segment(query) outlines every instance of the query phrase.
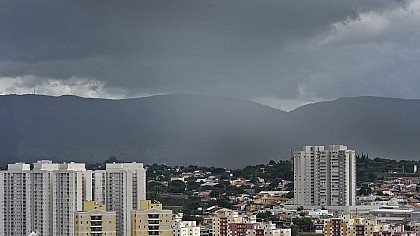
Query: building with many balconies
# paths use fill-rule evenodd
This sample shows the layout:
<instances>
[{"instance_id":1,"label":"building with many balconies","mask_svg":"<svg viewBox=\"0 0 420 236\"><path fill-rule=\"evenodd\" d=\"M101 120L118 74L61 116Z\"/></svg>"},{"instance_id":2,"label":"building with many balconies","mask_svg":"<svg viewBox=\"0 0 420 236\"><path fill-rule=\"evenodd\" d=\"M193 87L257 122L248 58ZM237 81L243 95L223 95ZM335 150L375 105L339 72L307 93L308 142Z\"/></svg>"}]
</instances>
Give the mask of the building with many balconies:
<instances>
[{"instance_id":1,"label":"building with many balconies","mask_svg":"<svg viewBox=\"0 0 420 236\"><path fill-rule=\"evenodd\" d=\"M355 151L349 149L343 145L330 145L328 149L324 149L324 146L306 146L300 151L293 152L294 176L294 204L301 206L354 206L356 202L356 164Z\"/></svg>"}]
</instances>

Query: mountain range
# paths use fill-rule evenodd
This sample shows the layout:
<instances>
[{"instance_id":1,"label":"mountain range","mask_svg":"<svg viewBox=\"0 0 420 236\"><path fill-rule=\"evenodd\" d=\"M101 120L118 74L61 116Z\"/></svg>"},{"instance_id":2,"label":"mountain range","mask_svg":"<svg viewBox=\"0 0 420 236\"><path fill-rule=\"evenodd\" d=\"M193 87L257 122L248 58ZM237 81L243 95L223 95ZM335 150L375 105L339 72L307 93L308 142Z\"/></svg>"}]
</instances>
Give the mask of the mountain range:
<instances>
[{"instance_id":1,"label":"mountain range","mask_svg":"<svg viewBox=\"0 0 420 236\"><path fill-rule=\"evenodd\" d=\"M370 157L378 156L386 158L418 160L420 152L420 100L373 97L340 98L336 100L309 104L287 112L241 99L195 95L163 95L141 98L115 100L64 96L56 97L40 95L2 95L0 99L0 165L20 161L31 162L41 159L51 159L55 161L81 161L89 163L100 162L113 156L120 160L150 163L164 163L172 165L208 165L234 168L276 160L289 159L291 150L299 150L305 145L345 144L359 153L369 153Z\"/></svg>"}]
</instances>

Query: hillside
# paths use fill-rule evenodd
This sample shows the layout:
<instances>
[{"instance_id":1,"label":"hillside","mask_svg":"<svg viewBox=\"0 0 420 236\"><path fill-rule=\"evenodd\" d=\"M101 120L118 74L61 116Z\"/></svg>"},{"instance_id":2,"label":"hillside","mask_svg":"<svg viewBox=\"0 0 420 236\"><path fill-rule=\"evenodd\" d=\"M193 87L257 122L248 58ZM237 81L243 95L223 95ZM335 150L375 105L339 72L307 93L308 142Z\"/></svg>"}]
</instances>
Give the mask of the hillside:
<instances>
[{"instance_id":1,"label":"hillside","mask_svg":"<svg viewBox=\"0 0 420 236\"><path fill-rule=\"evenodd\" d=\"M320 145L334 143L346 144L360 152L368 152L371 156L377 156L400 159L418 159L417 155L420 151L420 100L408 100L370 97L344 98L329 102L323 102L307 105L290 112L286 112L240 99L226 98L192 95L168 95L143 98L118 100L89 99L72 96L55 97L35 95L9 95L0 97L0 165L16 161L32 161L38 159L53 159L57 161L71 161L100 162L114 155L121 160L166 163L172 165L181 165L190 164L237 167L264 162L270 160L290 159L290 149L298 149L305 145Z\"/></svg>"}]
</instances>

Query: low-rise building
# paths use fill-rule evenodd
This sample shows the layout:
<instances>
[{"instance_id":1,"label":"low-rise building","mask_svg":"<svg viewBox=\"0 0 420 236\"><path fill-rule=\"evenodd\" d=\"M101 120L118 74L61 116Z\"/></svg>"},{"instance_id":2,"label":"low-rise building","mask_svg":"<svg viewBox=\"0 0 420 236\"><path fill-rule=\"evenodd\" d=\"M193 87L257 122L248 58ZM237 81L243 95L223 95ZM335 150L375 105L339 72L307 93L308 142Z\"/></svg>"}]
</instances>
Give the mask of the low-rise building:
<instances>
[{"instance_id":1,"label":"low-rise building","mask_svg":"<svg viewBox=\"0 0 420 236\"><path fill-rule=\"evenodd\" d=\"M228 234L228 225L234 223L244 223L244 217L240 216L238 212L229 210L225 210L217 213L212 217L213 235L214 236L227 236Z\"/></svg>"},{"instance_id":2,"label":"low-rise building","mask_svg":"<svg viewBox=\"0 0 420 236\"><path fill-rule=\"evenodd\" d=\"M179 220L181 221L174 221L173 226L173 235L176 236L200 236L200 226L199 228L196 224L196 221L185 221Z\"/></svg>"},{"instance_id":3,"label":"low-rise building","mask_svg":"<svg viewBox=\"0 0 420 236\"><path fill-rule=\"evenodd\" d=\"M396 235L403 236L414 236L412 231L404 231L404 225L400 224L393 225L384 223L380 223L376 217L370 218L353 217L352 215L344 215L338 218L332 218L324 220L324 236L392 236Z\"/></svg>"},{"instance_id":4,"label":"low-rise building","mask_svg":"<svg viewBox=\"0 0 420 236\"><path fill-rule=\"evenodd\" d=\"M169 236L173 236L172 221L172 210L162 210L162 204L158 203L153 203L149 200L140 200L140 206L139 210L133 210L131 217L131 236L148 236L152 235Z\"/></svg>"},{"instance_id":5,"label":"low-rise building","mask_svg":"<svg viewBox=\"0 0 420 236\"><path fill-rule=\"evenodd\" d=\"M116 213L112 211L106 211L106 206L103 204L98 204L92 201L84 201L83 204L83 211L76 212L75 217L75 236L98 236L103 235L116 236Z\"/></svg>"}]
</instances>

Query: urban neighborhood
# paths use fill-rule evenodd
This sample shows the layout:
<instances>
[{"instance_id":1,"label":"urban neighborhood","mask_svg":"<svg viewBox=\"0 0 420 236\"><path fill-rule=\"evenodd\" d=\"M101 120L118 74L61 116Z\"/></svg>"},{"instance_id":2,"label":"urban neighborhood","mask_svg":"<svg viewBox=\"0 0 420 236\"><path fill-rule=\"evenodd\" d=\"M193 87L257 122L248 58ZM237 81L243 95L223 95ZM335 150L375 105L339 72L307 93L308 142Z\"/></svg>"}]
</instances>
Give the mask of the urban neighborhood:
<instances>
[{"instance_id":1,"label":"urban neighborhood","mask_svg":"<svg viewBox=\"0 0 420 236\"><path fill-rule=\"evenodd\" d=\"M242 169L229 169L217 167L181 166L172 167L162 164L124 163L113 157L102 163L91 164L79 163L55 163L44 159L32 164L21 163L9 164L6 169L0 172L0 235L72 235L76 236L87 235L97 236L102 235L134 236L139 235L186 236L291 236L302 235L347 236L416 236L420 232L420 177L417 172L417 164L407 168L407 172L391 171L386 179L370 182L357 181L356 163L370 158L356 156L356 151L342 145L308 146L292 152L290 161L271 161L267 164L246 167Z\"/></svg>"}]
</instances>

